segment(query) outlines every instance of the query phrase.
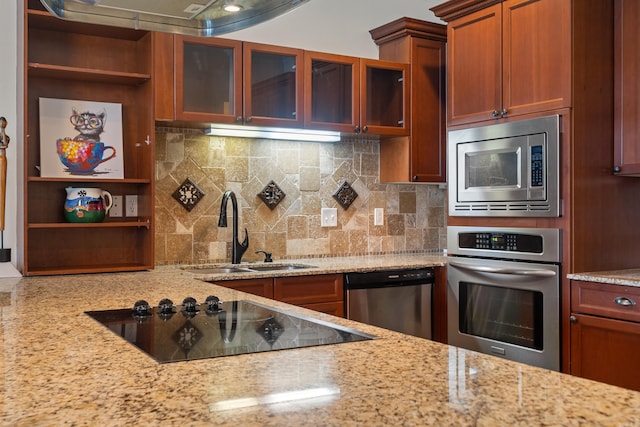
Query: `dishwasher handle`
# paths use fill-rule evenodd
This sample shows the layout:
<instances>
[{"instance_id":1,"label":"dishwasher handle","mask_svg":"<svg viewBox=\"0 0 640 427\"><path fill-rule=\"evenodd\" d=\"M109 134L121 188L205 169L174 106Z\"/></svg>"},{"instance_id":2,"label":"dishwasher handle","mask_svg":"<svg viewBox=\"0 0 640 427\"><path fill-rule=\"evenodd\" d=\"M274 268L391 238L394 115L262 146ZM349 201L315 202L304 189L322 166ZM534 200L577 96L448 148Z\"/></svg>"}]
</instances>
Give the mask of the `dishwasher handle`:
<instances>
[{"instance_id":1,"label":"dishwasher handle","mask_svg":"<svg viewBox=\"0 0 640 427\"><path fill-rule=\"evenodd\" d=\"M555 271L546 269L524 269L502 268L482 266L472 266L449 261L448 264L454 267L471 271L485 273L526 276L539 277L553 277L557 275Z\"/></svg>"}]
</instances>

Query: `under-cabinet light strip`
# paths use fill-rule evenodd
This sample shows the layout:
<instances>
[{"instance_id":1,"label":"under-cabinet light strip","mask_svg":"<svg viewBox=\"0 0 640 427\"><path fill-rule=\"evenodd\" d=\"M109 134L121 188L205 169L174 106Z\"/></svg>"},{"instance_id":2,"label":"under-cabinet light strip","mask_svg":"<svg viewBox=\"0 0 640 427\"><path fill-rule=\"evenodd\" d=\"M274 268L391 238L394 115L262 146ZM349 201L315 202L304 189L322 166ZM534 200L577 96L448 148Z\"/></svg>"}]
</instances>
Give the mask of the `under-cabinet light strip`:
<instances>
[{"instance_id":1,"label":"under-cabinet light strip","mask_svg":"<svg viewBox=\"0 0 640 427\"><path fill-rule=\"evenodd\" d=\"M211 127L204 132L208 135L253 138L278 139L300 141L323 142L336 142L340 141L340 132L299 129L258 127L248 126L219 125L211 125Z\"/></svg>"}]
</instances>

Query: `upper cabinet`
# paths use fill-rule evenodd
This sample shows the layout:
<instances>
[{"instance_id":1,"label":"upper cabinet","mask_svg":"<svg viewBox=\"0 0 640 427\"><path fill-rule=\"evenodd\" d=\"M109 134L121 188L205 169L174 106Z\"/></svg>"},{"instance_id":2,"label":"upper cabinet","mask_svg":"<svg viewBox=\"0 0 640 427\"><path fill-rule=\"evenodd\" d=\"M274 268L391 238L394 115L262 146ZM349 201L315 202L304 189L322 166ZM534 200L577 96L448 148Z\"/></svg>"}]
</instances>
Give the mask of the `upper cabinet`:
<instances>
[{"instance_id":1,"label":"upper cabinet","mask_svg":"<svg viewBox=\"0 0 640 427\"><path fill-rule=\"evenodd\" d=\"M410 63L411 87L409 93L411 122L409 126L409 136L385 139L380 143L380 182L446 182L446 125L445 120L446 90L446 26L409 18L402 18L371 31L372 37L379 46L379 54L381 59Z\"/></svg>"},{"instance_id":2,"label":"upper cabinet","mask_svg":"<svg viewBox=\"0 0 640 427\"><path fill-rule=\"evenodd\" d=\"M259 126L279 126L302 127L304 118L302 101L303 79L302 73L303 51L294 49L215 38L205 38L164 34L154 34L154 51L157 56L168 60L154 62L159 77L155 89L156 119L163 121L175 121L238 124L245 124Z\"/></svg>"},{"instance_id":3,"label":"upper cabinet","mask_svg":"<svg viewBox=\"0 0 640 427\"><path fill-rule=\"evenodd\" d=\"M215 38L204 38L156 33L154 37L154 83L155 119L166 122L238 124L330 130L348 133L368 133L382 135L403 135L408 133L409 118L408 97L410 73L408 64L305 51L297 49Z\"/></svg>"},{"instance_id":4,"label":"upper cabinet","mask_svg":"<svg viewBox=\"0 0 640 427\"><path fill-rule=\"evenodd\" d=\"M635 0L616 0L614 4L615 10L615 33L614 56L615 60L614 95L614 174L623 175L640 176L640 144L638 137L640 130L640 82L638 78L640 74L640 63L635 59L640 57L640 3Z\"/></svg>"},{"instance_id":5,"label":"upper cabinet","mask_svg":"<svg viewBox=\"0 0 640 427\"><path fill-rule=\"evenodd\" d=\"M408 65L403 63L365 59L317 52L305 51L305 127L313 129L322 129L353 133L365 133L381 135L402 135L408 133L409 120L408 95L410 72Z\"/></svg>"},{"instance_id":6,"label":"upper cabinet","mask_svg":"<svg viewBox=\"0 0 640 427\"><path fill-rule=\"evenodd\" d=\"M24 125L23 204L17 211L23 216L24 252L22 256L22 273L26 276L38 275L142 270L154 267L153 203L154 197L154 125L152 109L152 74L151 33L64 21L50 15L38 0L30 0L25 3ZM76 212L77 220L70 222L65 213L66 187L83 188L100 188L115 196L136 196L137 208L135 212L126 210L118 216L110 215L98 222L83 222L84 218L93 216L99 209L97 201L79 197Z\"/></svg>"},{"instance_id":7,"label":"upper cabinet","mask_svg":"<svg viewBox=\"0 0 640 427\"><path fill-rule=\"evenodd\" d=\"M447 117L449 126L562 108L571 106L571 26L567 24L571 18L571 2L550 0L509 0L471 3L467 1L452 0L432 9L437 16L448 22L448 100Z\"/></svg>"}]
</instances>

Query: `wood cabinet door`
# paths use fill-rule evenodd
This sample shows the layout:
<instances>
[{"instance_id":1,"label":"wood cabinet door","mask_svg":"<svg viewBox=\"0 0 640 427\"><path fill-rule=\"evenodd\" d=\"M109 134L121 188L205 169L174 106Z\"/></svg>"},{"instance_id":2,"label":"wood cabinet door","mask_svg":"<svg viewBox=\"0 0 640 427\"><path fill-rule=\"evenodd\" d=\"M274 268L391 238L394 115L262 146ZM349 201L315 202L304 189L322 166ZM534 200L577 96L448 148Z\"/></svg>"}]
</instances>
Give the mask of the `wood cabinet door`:
<instances>
[{"instance_id":1,"label":"wood cabinet door","mask_svg":"<svg viewBox=\"0 0 640 427\"><path fill-rule=\"evenodd\" d=\"M503 26L502 30L503 52L502 64L503 84L503 96L502 107L505 111L504 116L510 116L563 108L571 105L571 78L572 66L571 33L572 29L571 10L571 2L567 0L508 0L503 3Z\"/></svg>"},{"instance_id":2,"label":"wood cabinet door","mask_svg":"<svg viewBox=\"0 0 640 427\"><path fill-rule=\"evenodd\" d=\"M300 276L292 277L280 277L274 279L274 299L295 305L303 306L309 304L343 301L343 276L340 274L331 274L327 275Z\"/></svg>"},{"instance_id":3,"label":"wood cabinet door","mask_svg":"<svg viewBox=\"0 0 640 427\"><path fill-rule=\"evenodd\" d=\"M500 3L451 21L448 25L447 35L448 51L448 109L448 124L453 125L488 120L500 111L502 107L502 11Z\"/></svg>"},{"instance_id":4,"label":"wood cabinet door","mask_svg":"<svg viewBox=\"0 0 640 427\"><path fill-rule=\"evenodd\" d=\"M361 59L360 72L360 132L379 135L408 135L410 123L410 97L409 90L411 86L409 63L405 64L378 60Z\"/></svg>"},{"instance_id":5,"label":"wood cabinet door","mask_svg":"<svg viewBox=\"0 0 640 427\"><path fill-rule=\"evenodd\" d=\"M177 120L200 122L235 123L242 120L242 42L233 40L187 36L176 36L174 45L175 53L174 76L176 111L175 115Z\"/></svg>"},{"instance_id":6,"label":"wood cabinet door","mask_svg":"<svg viewBox=\"0 0 640 427\"><path fill-rule=\"evenodd\" d=\"M259 126L281 126L302 128L304 122L303 99L303 79L304 59L303 50L253 43L244 43L243 51L244 81L244 124Z\"/></svg>"},{"instance_id":7,"label":"wood cabinet door","mask_svg":"<svg viewBox=\"0 0 640 427\"><path fill-rule=\"evenodd\" d=\"M329 130L353 133L359 123L360 113L359 70L359 58L333 54L305 51L304 56L304 124L306 128Z\"/></svg>"},{"instance_id":8,"label":"wood cabinet door","mask_svg":"<svg viewBox=\"0 0 640 427\"><path fill-rule=\"evenodd\" d=\"M446 123L445 119L446 93L446 43L418 38L412 38L411 78L412 86L418 88L412 92L411 101L412 116L411 127L411 182L446 182Z\"/></svg>"},{"instance_id":9,"label":"wood cabinet door","mask_svg":"<svg viewBox=\"0 0 640 427\"><path fill-rule=\"evenodd\" d=\"M640 353L640 324L631 322L610 319L587 315L576 314L572 315L571 331L571 374L594 380L603 382L636 390L640 390L640 373L637 360Z\"/></svg>"},{"instance_id":10,"label":"wood cabinet door","mask_svg":"<svg viewBox=\"0 0 640 427\"><path fill-rule=\"evenodd\" d=\"M269 298L273 298L273 278L259 278L257 279L245 279L226 281L216 282L217 285L237 290L251 294Z\"/></svg>"},{"instance_id":11,"label":"wood cabinet door","mask_svg":"<svg viewBox=\"0 0 640 427\"><path fill-rule=\"evenodd\" d=\"M614 171L621 175L640 175L640 143L637 137L640 130L640 78L640 62L636 59L640 57L640 3L636 0L616 0L614 4L615 16L614 35L615 39L614 48L615 69L614 86Z\"/></svg>"}]
</instances>

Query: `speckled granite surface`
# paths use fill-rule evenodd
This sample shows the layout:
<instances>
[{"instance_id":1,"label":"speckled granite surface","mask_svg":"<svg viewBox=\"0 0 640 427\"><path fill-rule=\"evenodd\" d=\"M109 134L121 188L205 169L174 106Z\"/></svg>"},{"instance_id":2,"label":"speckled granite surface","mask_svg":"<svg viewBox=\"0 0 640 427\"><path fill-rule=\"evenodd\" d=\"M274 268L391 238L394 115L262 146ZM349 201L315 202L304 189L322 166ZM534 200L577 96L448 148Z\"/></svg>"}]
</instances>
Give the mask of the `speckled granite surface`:
<instances>
[{"instance_id":1,"label":"speckled granite surface","mask_svg":"<svg viewBox=\"0 0 640 427\"><path fill-rule=\"evenodd\" d=\"M598 272L588 272L576 274L567 274L568 279L611 284L630 286L640 287L640 269L629 269L625 270L608 271Z\"/></svg>"},{"instance_id":2,"label":"speckled granite surface","mask_svg":"<svg viewBox=\"0 0 640 427\"><path fill-rule=\"evenodd\" d=\"M446 256L414 254L401 254L399 255L359 256L351 257L316 258L276 261L269 263L260 262L256 263L226 264L207 264L178 266L194 273L194 277L209 280L233 280L262 277L281 276L295 276L353 272L364 272L382 269L409 268L429 266L446 266ZM262 272L255 271L247 272L221 273L207 273L207 268L228 267L250 268L264 266L276 266L280 264L292 264L298 266L308 266L308 268Z\"/></svg>"},{"instance_id":3,"label":"speckled granite surface","mask_svg":"<svg viewBox=\"0 0 640 427\"><path fill-rule=\"evenodd\" d=\"M0 424L14 426L118 426L127 424L196 426L205 425L264 426L521 426L542 425L565 426L640 426L640 393L459 349L251 296L194 279L192 273L166 268L151 272L28 278L17 280L0 279L0 291L10 293L9 305L0 307L0 370ZM129 307L140 297L154 304L165 296L177 302L189 295L201 302L212 293L226 300L247 298L348 326L379 336L376 340L284 351L164 364L158 363L85 315L83 311Z\"/></svg>"}]
</instances>

